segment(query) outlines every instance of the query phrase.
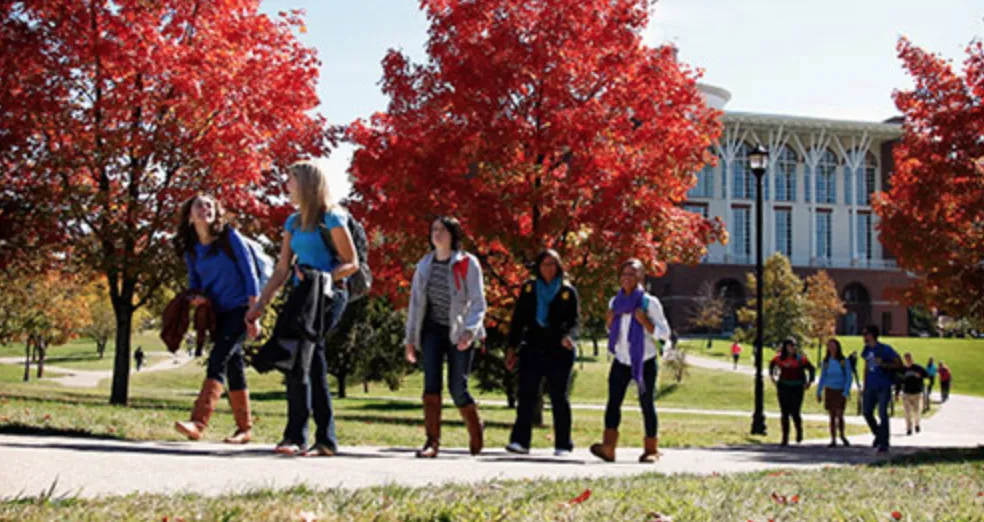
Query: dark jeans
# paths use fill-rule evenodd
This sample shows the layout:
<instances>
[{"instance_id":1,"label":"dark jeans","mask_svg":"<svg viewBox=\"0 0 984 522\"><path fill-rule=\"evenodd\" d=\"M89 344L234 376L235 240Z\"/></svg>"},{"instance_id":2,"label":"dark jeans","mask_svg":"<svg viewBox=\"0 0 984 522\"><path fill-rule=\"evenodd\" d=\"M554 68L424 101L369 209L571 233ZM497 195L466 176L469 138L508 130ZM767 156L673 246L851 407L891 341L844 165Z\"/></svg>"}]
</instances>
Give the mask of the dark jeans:
<instances>
[{"instance_id":1,"label":"dark jeans","mask_svg":"<svg viewBox=\"0 0 984 522\"><path fill-rule=\"evenodd\" d=\"M243 357L243 344L246 334L245 315L247 311L247 306L216 313L216 333L213 346L209 355L207 363L207 378L216 380L224 384L228 381L227 388L231 391L238 391L245 390L247 386L245 375L245 365Z\"/></svg>"},{"instance_id":2,"label":"dark jeans","mask_svg":"<svg viewBox=\"0 0 984 522\"><path fill-rule=\"evenodd\" d=\"M449 338L449 328L425 319L422 331L421 338L422 362L424 374L424 394L440 394L442 390L442 367L445 356L448 361L448 386L454 405L460 408L475 402L468 390L468 376L471 369L474 353L474 348L469 348L464 351L459 351Z\"/></svg>"},{"instance_id":3,"label":"dark jeans","mask_svg":"<svg viewBox=\"0 0 984 522\"><path fill-rule=\"evenodd\" d=\"M608 381L608 400L605 413L605 429L618 429L621 419L621 408L628 386L633 381L631 373L631 366L623 364L616 359L612 361ZM646 390L638 395L644 420L646 437L656 437L658 429L658 419L655 406L655 394L657 371L656 358L644 361L643 370L643 378Z\"/></svg>"},{"instance_id":4,"label":"dark jeans","mask_svg":"<svg viewBox=\"0 0 984 522\"><path fill-rule=\"evenodd\" d=\"M574 351L561 346L544 347L527 345L520 351L519 370L519 384L517 417L509 440L529 449L531 441L532 421L535 407L539 397L540 383L546 377L552 408L555 450L574 450L571 435L572 414L568 394L575 357Z\"/></svg>"},{"instance_id":5,"label":"dark jeans","mask_svg":"<svg viewBox=\"0 0 984 522\"><path fill-rule=\"evenodd\" d=\"M941 381L941 402L947 402L950 392L951 381Z\"/></svg>"},{"instance_id":6,"label":"dark jeans","mask_svg":"<svg viewBox=\"0 0 984 522\"><path fill-rule=\"evenodd\" d=\"M892 392L891 387L886 387L878 389L869 387L864 389L863 396L863 415L872 433L875 437L876 445L881 448L887 449L889 445L890 432L888 407L892 397ZM877 405L880 422L875 422L874 411Z\"/></svg>"},{"instance_id":7,"label":"dark jeans","mask_svg":"<svg viewBox=\"0 0 984 522\"><path fill-rule=\"evenodd\" d=\"M777 392L781 415L781 425L784 438L789 434L789 423L791 418L794 423L798 439L802 434L802 424L801 411L804 398L804 387L802 383L798 384L786 384L781 381L777 383Z\"/></svg>"},{"instance_id":8,"label":"dark jeans","mask_svg":"<svg viewBox=\"0 0 984 522\"><path fill-rule=\"evenodd\" d=\"M288 420L283 437L284 441L305 446L308 434L308 421L312 414L316 425L315 443L327 445L333 452L338 449L331 395L328 382L324 340L313 350L309 371L305 374L302 369L303 364L296 364L295 369L286 376L287 386ZM346 290L336 287L331 306L331 319L329 329L334 328L338 323L346 307L348 298Z\"/></svg>"}]
</instances>

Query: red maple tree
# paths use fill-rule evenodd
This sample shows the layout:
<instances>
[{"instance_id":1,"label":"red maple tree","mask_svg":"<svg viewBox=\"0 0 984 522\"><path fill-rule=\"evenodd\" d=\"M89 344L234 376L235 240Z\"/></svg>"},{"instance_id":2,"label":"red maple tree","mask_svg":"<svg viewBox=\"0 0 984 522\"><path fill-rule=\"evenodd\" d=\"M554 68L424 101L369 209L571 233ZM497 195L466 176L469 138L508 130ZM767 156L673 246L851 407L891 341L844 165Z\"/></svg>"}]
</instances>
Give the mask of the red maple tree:
<instances>
[{"instance_id":1,"label":"red maple tree","mask_svg":"<svg viewBox=\"0 0 984 522\"><path fill-rule=\"evenodd\" d=\"M356 147L350 171L359 200L352 204L382 241L369 257L385 293L401 301L416 261L426 251L429 222L438 214L458 216L470 238L466 245L481 261L485 271L491 324L501 325L520 282L531 275L528 267L539 249L550 246L561 253L588 313L599 314L616 282L617 262L636 255L655 270L667 262L700 260L707 243L725 238L722 226L679 207L709 156L707 150L719 134L718 112L707 107L695 84L698 73L677 61L672 47L648 48L641 39L649 18L649 2L638 0L489 0L481 2L421 0L430 24L426 63L414 63L400 51L390 50L383 60L382 90L390 99L387 110L350 124L347 137Z\"/></svg>"},{"instance_id":2,"label":"red maple tree","mask_svg":"<svg viewBox=\"0 0 984 522\"><path fill-rule=\"evenodd\" d=\"M880 237L883 244L896 255L900 267L918 276L907 291L908 301L932 306L955 316L984 317L984 164L984 48L979 40L968 46L962 70L958 72L948 60L920 48L904 37L898 44L899 58L914 81L914 89L895 92L894 99L904 118L902 139L894 151L895 168L890 189L875 201L875 210L881 218Z\"/></svg>"},{"instance_id":3,"label":"red maple tree","mask_svg":"<svg viewBox=\"0 0 984 522\"><path fill-rule=\"evenodd\" d=\"M259 219L244 225L257 226L269 215L271 198L283 192L276 172L299 156L322 154L327 143L324 121L308 113L319 104L315 91L319 63L314 51L299 44L293 31L303 29L300 12L283 13L274 19L258 12L259 0L157 0L50 0L43 2L1 2L0 7L0 134L4 139L0 152L4 188L14 203L5 226L26 221L30 228L17 234L50 235L23 207L44 208L40 215L50 217L74 258L105 274L117 322L116 353L111 402L119 404L127 401L132 315L162 284L182 272L168 244L179 202L197 192L211 192L239 213ZM14 243L28 245L45 238Z\"/></svg>"}]
</instances>

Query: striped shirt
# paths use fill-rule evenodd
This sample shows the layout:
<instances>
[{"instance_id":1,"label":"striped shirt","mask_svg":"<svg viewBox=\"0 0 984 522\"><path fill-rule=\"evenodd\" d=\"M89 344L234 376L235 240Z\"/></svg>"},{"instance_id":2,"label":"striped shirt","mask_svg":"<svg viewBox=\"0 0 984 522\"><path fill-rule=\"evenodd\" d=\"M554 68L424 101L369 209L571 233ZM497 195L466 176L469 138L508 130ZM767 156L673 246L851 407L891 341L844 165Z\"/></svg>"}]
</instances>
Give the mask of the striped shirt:
<instances>
[{"instance_id":1,"label":"striped shirt","mask_svg":"<svg viewBox=\"0 0 984 522\"><path fill-rule=\"evenodd\" d=\"M450 265L449 260L441 261L435 260L432 264L426 289L427 303L428 303L427 318L432 321L443 326L449 326L451 297L449 285L450 272Z\"/></svg>"}]
</instances>

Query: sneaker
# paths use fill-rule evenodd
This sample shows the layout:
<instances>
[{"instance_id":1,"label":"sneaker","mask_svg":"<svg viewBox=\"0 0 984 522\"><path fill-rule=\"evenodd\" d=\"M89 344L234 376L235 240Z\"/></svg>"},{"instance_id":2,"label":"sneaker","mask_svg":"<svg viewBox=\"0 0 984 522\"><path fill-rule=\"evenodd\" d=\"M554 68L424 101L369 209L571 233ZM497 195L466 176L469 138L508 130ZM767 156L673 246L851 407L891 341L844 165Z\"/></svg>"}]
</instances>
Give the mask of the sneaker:
<instances>
[{"instance_id":1,"label":"sneaker","mask_svg":"<svg viewBox=\"0 0 984 522\"><path fill-rule=\"evenodd\" d=\"M529 448L524 447L516 442L510 442L506 447L505 445L505 450L511 453L526 455L529 454Z\"/></svg>"},{"instance_id":2,"label":"sneaker","mask_svg":"<svg viewBox=\"0 0 984 522\"><path fill-rule=\"evenodd\" d=\"M913 433L912 429L907 429L906 435L909 436L911 436Z\"/></svg>"},{"instance_id":3,"label":"sneaker","mask_svg":"<svg viewBox=\"0 0 984 522\"><path fill-rule=\"evenodd\" d=\"M275 454L287 456L300 456L304 454L304 448L300 445L287 441L282 441L275 447L274 452Z\"/></svg>"},{"instance_id":4,"label":"sneaker","mask_svg":"<svg viewBox=\"0 0 984 522\"><path fill-rule=\"evenodd\" d=\"M918 433L922 432L921 431L921 429L919 425L918 424L915 428L915 432Z\"/></svg>"},{"instance_id":5,"label":"sneaker","mask_svg":"<svg viewBox=\"0 0 984 522\"><path fill-rule=\"evenodd\" d=\"M846 447L850 447L851 445L849 441L846 437L841 437L841 441L843 446Z\"/></svg>"},{"instance_id":6,"label":"sneaker","mask_svg":"<svg viewBox=\"0 0 984 522\"><path fill-rule=\"evenodd\" d=\"M828 445L827 447L830 448L836 448L837 444L836 445L836 441L831 441Z\"/></svg>"},{"instance_id":7,"label":"sneaker","mask_svg":"<svg viewBox=\"0 0 984 522\"><path fill-rule=\"evenodd\" d=\"M320 443L313 446L307 450L306 454L307 456L326 457L330 457L335 456L336 452L329 447L329 446L325 444Z\"/></svg>"},{"instance_id":8,"label":"sneaker","mask_svg":"<svg viewBox=\"0 0 984 522\"><path fill-rule=\"evenodd\" d=\"M562 458L567 457L571 455L571 450L563 449L555 449L554 454L555 457L560 457Z\"/></svg>"}]
</instances>

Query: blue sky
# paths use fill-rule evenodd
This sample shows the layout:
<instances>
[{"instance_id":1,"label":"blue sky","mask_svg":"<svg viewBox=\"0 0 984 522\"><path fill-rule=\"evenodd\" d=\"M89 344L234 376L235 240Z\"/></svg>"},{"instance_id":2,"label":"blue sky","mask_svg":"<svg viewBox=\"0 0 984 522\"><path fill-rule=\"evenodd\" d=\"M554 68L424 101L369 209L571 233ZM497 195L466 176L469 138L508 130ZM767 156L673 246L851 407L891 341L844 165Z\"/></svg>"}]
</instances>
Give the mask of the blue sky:
<instances>
[{"instance_id":1,"label":"blue sky","mask_svg":"<svg viewBox=\"0 0 984 522\"><path fill-rule=\"evenodd\" d=\"M782 114L879 121L896 114L891 99L892 90L910 85L894 53L898 36L906 35L919 45L960 61L967 43L984 34L984 3L980 0L823 0L664 0L657 5L646 37L649 43L676 42L681 60L704 69L704 82L727 88L733 95L726 109ZM320 110L332 123L344 123L386 108L387 99L379 92L380 61L389 48L401 49L415 59L423 61L427 24L416 0L263 0L262 9L270 13L299 8L307 12L307 33L299 36L306 44L316 47L323 63L318 89L322 104ZM342 146L327 161L334 195L344 195L349 189L346 171L352 150Z\"/></svg>"}]
</instances>

